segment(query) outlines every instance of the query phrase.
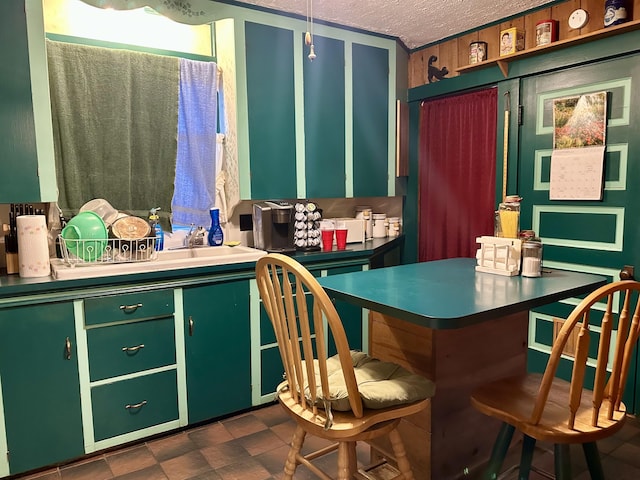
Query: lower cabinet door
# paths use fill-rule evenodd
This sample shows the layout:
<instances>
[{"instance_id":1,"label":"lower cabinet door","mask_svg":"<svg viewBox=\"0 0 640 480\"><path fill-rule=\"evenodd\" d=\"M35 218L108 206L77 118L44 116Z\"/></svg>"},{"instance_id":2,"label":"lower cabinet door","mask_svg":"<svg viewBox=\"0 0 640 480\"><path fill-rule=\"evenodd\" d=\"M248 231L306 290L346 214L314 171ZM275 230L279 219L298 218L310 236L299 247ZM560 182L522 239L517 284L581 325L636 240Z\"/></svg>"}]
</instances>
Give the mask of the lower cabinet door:
<instances>
[{"instance_id":1,"label":"lower cabinet door","mask_svg":"<svg viewBox=\"0 0 640 480\"><path fill-rule=\"evenodd\" d=\"M2 396L10 473L15 474L77 457L84 454L78 368L77 363L73 306L71 302L65 302L0 309L0 382L2 389Z\"/></svg>"},{"instance_id":2,"label":"lower cabinet door","mask_svg":"<svg viewBox=\"0 0 640 480\"><path fill-rule=\"evenodd\" d=\"M94 436L96 441L102 440L178 419L179 414L178 409L177 377L175 369L165 371L92 387L91 392L93 412Z\"/></svg>"},{"instance_id":3,"label":"lower cabinet door","mask_svg":"<svg viewBox=\"0 0 640 480\"><path fill-rule=\"evenodd\" d=\"M337 311L340 316L349 344L350 350L363 350L363 331L362 308L356 305L340 300L335 300L334 304ZM327 274L331 275L354 272L363 270L361 266L350 266L346 267L339 267L328 270ZM333 355L337 353L332 336L329 340L329 355Z\"/></svg>"},{"instance_id":4,"label":"lower cabinet door","mask_svg":"<svg viewBox=\"0 0 640 480\"><path fill-rule=\"evenodd\" d=\"M190 424L235 412L251 407L251 396L249 280L236 280L195 287L185 288L183 293L185 324L185 338L188 420Z\"/></svg>"},{"instance_id":5,"label":"lower cabinet door","mask_svg":"<svg viewBox=\"0 0 640 480\"><path fill-rule=\"evenodd\" d=\"M261 396L266 396L272 394L276 391L278 385L284 381L284 368L278 347L277 345L261 349L260 355L261 365Z\"/></svg>"}]
</instances>

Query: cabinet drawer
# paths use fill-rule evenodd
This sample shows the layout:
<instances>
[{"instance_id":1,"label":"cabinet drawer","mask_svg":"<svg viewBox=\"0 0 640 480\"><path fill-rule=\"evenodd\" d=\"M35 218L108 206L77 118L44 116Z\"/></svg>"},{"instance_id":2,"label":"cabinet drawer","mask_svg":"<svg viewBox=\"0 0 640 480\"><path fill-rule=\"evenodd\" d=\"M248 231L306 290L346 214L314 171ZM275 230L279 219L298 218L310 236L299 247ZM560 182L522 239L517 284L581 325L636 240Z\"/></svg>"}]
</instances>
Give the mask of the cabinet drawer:
<instances>
[{"instance_id":1,"label":"cabinet drawer","mask_svg":"<svg viewBox=\"0 0 640 480\"><path fill-rule=\"evenodd\" d=\"M89 298L84 301L85 325L91 325L129 320L167 316L174 313L173 290L159 290L157 291L140 292L128 294Z\"/></svg>"},{"instance_id":2,"label":"cabinet drawer","mask_svg":"<svg viewBox=\"0 0 640 480\"><path fill-rule=\"evenodd\" d=\"M94 439L98 441L178 419L178 399L176 371L171 370L154 374L117 382L92 388L91 392L93 411Z\"/></svg>"},{"instance_id":3,"label":"cabinet drawer","mask_svg":"<svg viewBox=\"0 0 640 480\"><path fill-rule=\"evenodd\" d=\"M87 330L87 341L89 360L90 381L94 381L163 366L175 364L176 360L175 347L175 326L173 317L150 320L92 328Z\"/></svg>"}]
</instances>

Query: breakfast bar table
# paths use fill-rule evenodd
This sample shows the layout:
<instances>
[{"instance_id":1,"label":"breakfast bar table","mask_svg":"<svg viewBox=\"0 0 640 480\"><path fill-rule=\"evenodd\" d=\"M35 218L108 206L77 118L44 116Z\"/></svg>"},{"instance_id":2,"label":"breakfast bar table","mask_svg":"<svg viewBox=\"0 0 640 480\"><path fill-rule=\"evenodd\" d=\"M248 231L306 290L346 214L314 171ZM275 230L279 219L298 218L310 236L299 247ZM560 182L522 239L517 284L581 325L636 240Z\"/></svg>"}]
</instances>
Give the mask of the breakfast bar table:
<instances>
[{"instance_id":1,"label":"breakfast bar table","mask_svg":"<svg viewBox=\"0 0 640 480\"><path fill-rule=\"evenodd\" d=\"M607 282L604 276L560 270L546 270L540 278L511 277L475 271L476 260L469 258L455 258L327 276L319 280L331 298L353 303L369 310L369 353L378 358L395 362L436 382L436 394L426 411L403 422L402 433L415 476L423 480L443 480L463 478L472 473L487 460L500 423L474 411L469 402L470 392L478 385L497 378L523 373L526 369L528 311L533 308L590 292ZM383 454L391 449L383 443L374 445L374 452Z\"/></svg>"}]
</instances>

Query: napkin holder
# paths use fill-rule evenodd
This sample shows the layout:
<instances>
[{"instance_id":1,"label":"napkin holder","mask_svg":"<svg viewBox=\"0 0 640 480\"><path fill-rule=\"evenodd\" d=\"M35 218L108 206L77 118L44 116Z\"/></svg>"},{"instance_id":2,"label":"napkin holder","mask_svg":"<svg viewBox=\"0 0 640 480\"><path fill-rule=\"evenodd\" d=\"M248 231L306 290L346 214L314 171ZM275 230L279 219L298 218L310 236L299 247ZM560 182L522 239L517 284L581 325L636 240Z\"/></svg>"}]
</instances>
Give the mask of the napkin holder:
<instances>
[{"instance_id":1,"label":"napkin holder","mask_svg":"<svg viewBox=\"0 0 640 480\"><path fill-rule=\"evenodd\" d=\"M519 275L521 263L522 241L518 239L489 236L482 236L475 239L480 246L476 253L477 266L475 267L476 271L501 275L506 276L512 276Z\"/></svg>"}]
</instances>

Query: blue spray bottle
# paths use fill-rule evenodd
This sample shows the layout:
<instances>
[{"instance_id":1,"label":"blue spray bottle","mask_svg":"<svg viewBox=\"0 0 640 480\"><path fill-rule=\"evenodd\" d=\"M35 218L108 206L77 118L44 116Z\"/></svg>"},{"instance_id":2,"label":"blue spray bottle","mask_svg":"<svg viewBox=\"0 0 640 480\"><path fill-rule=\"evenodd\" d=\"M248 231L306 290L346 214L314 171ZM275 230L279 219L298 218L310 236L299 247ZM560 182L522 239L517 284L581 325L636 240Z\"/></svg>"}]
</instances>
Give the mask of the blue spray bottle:
<instances>
[{"instance_id":1,"label":"blue spray bottle","mask_svg":"<svg viewBox=\"0 0 640 480\"><path fill-rule=\"evenodd\" d=\"M159 218L156 211L160 210L160 207L157 207L150 210L149 222L152 228L152 232L155 236L155 250L159 251L163 250L164 238L164 232L160 223Z\"/></svg>"}]
</instances>

